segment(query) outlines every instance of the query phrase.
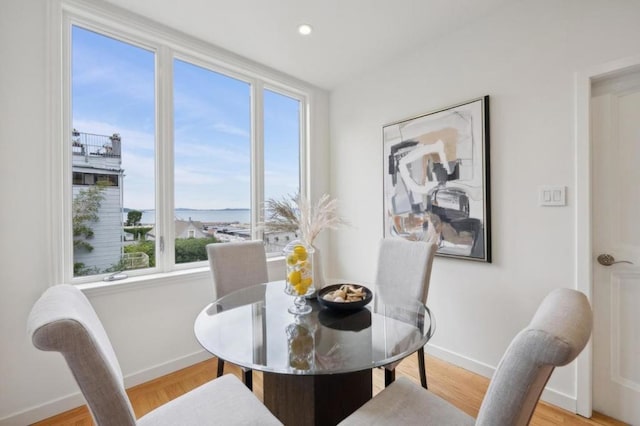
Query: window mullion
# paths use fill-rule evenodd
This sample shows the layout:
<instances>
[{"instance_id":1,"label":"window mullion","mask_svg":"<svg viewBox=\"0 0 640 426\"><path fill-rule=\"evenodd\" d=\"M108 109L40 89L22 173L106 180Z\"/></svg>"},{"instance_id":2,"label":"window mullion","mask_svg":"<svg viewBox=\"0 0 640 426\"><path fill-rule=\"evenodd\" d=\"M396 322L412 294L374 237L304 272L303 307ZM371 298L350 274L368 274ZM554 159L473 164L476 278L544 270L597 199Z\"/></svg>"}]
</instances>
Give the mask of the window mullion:
<instances>
[{"instance_id":1,"label":"window mullion","mask_svg":"<svg viewBox=\"0 0 640 426\"><path fill-rule=\"evenodd\" d=\"M52 268L54 283L60 282L70 282L73 278L73 246L72 217L71 156L69 150L69 137L72 127L71 118L71 22L67 14L61 14L60 3L52 2L50 5L52 16L63 19L51 28L51 49L52 61L55 65L51 69L52 86L53 90L48 93L60 93L61 97L52 96L52 129L51 134L54 140L47 146L55 148L51 151L52 165L52 203L62 203L56 208L51 210L52 218L56 223L54 229L63 230L60 234L54 236L52 243L53 253L63 253L63 263L55 262Z\"/></svg>"},{"instance_id":2,"label":"window mullion","mask_svg":"<svg viewBox=\"0 0 640 426\"><path fill-rule=\"evenodd\" d=\"M264 220L262 213L264 202L264 118L264 85L262 81L256 80L251 84L252 89L251 116L252 114L251 151L251 185L252 189L251 194L252 237L260 240L263 236L263 230L259 229L256 225Z\"/></svg>"},{"instance_id":3,"label":"window mullion","mask_svg":"<svg viewBox=\"0 0 640 426\"><path fill-rule=\"evenodd\" d=\"M174 189L174 151L173 86L173 51L167 47L162 47L157 51L156 70L156 85L157 89L156 106L156 127L157 131L156 150L156 225L160 232L156 239L156 265L162 272L173 269L175 261Z\"/></svg>"},{"instance_id":4,"label":"window mullion","mask_svg":"<svg viewBox=\"0 0 640 426\"><path fill-rule=\"evenodd\" d=\"M299 156L299 187L300 194L311 199L310 176L309 177L310 169L310 141L309 124L308 101L307 97L305 96L300 98L299 123L300 123L299 134L300 149Z\"/></svg>"}]
</instances>

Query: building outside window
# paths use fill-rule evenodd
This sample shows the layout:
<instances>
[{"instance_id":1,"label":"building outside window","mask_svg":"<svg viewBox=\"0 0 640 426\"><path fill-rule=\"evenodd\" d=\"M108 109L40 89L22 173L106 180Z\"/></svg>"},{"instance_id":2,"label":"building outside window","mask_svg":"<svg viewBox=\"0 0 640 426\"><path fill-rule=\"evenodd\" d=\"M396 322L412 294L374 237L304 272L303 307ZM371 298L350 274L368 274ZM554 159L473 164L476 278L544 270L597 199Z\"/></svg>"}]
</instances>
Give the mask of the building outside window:
<instances>
[{"instance_id":1,"label":"building outside window","mask_svg":"<svg viewBox=\"0 0 640 426\"><path fill-rule=\"evenodd\" d=\"M123 193L119 183L123 176L119 146L121 138L116 134L110 136L81 133L74 130L72 137L72 158L73 190L72 215L74 246L74 275L85 275L118 269L123 253L122 199Z\"/></svg>"}]
</instances>

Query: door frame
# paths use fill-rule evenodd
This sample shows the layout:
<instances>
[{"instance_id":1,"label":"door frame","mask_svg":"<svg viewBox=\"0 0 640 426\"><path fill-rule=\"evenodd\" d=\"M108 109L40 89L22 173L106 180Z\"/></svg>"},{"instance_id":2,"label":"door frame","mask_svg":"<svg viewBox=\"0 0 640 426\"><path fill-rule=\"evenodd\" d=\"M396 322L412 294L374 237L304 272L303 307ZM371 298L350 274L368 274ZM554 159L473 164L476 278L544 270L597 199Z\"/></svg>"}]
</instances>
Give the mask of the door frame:
<instances>
[{"instance_id":1,"label":"door frame","mask_svg":"<svg viewBox=\"0 0 640 426\"><path fill-rule=\"evenodd\" d=\"M592 166L591 159L592 143L590 131L590 105L592 84L595 79L607 77L634 70L640 71L640 56L634 56L598 65L576 73L575 82L575 131L576 167L575 171L576 193L576 232L575 247L576 261L575 288L586 294L592 304L593 286L592 269L593 265L592 242L592 214L591 210L592 190ZM576 373L576 413L585 417L592 417L592 371L593 367L592 344L592 338L577 360Z\"/></svg>"}]
</instances>

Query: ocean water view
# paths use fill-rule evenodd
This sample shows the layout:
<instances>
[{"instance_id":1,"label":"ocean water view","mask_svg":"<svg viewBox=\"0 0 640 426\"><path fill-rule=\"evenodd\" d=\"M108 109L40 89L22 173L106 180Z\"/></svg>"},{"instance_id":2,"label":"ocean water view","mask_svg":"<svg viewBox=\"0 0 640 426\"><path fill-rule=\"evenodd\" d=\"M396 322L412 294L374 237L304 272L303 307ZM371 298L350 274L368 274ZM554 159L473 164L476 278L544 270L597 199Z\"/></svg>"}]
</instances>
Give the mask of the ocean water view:
<instances>
[{"instance_id":1,"label":"ocean water view","mask_svg":"<svg viewBox=\"0 0 640 426\"><path fill-rule=\"evenodd\" d=\"M240 223L250 223L250 217L251 211L248 209L222 209L202 210L176 209L174 215L176 219L185 220L189 220L210 223L212 222L227 223L239 222ZM155 210L143 210L142 213L141 224L155 224ZM123 222L127 221L127 213L123 212Z\"/></svg>"}]
</instances>

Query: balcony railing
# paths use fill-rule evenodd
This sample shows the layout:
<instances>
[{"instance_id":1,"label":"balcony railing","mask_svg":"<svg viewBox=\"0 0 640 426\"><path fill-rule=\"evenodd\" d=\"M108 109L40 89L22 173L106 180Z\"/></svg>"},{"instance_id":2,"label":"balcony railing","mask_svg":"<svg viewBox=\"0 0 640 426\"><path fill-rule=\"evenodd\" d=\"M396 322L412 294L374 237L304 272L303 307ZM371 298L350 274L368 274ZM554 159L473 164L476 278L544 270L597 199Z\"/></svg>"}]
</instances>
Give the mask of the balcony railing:
<instances>
[{"instance_id":1,"label":"balcony railing","mask_svg":"<svg viewBox=\"0 0 640 426\"><path fill-rule=\"evenodd\" d=\"M72 134L72 151L74 155L108 157L117 158L121 157L121 139L119 134L114 134L110 136L85 133L78 132L74 130Z\"/></svg>"},{"instance_id":2,"label":"balcony railing","mask_svg":"<svg viewBox=\"0 0 640 426\"><path fill-rule=\"evenodd\" d=\"M134 253L124 253L122 258L125 270L139 269L144 268L149 268L149 257L146 253L140 252L136 252Z\"/></svg>"}]
</instances>

